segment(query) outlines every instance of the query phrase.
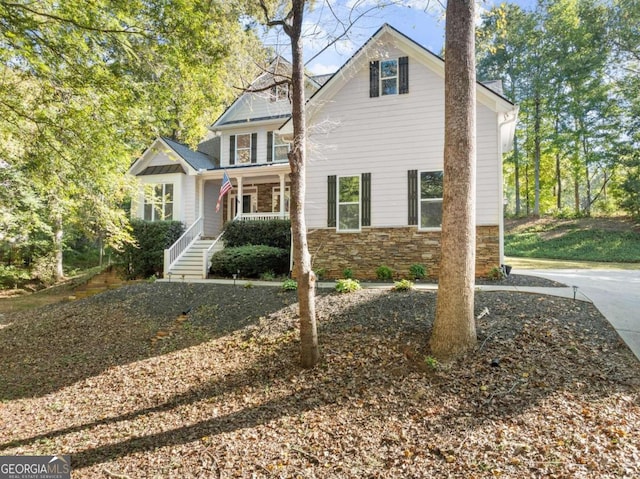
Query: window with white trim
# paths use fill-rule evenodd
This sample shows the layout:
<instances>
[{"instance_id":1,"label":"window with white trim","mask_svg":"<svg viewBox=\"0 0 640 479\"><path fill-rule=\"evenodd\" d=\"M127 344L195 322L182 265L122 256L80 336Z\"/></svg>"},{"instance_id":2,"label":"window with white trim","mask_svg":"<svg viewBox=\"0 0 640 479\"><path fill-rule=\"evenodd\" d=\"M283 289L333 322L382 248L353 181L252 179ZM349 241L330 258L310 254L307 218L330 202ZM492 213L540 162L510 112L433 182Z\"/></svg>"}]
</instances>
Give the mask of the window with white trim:
<instances>
[{"instance_id":1,"label":"window with white trim","mask_svg":"<svg viewBox=\"0 0 640 479\"><path fill-rule=\"evenodd\" d=\"M144 188L144 220L149 221L168 221L173 219L173 183L166 183L164 184L147 184Z\"/></svg>"},{"instance_id":2,"label":"window with white trim","mask_svg":"<svg viewBox=\"0 0 640 479\"><path fill-rule=\"evenodd\" d=\"M361 225L360 221L361 217L360 206L361 201L360 174L353 176L342 176L338 177L337 198L337 226L338 231L359 231Z\"/></svg>"},{"instance_id":3,"label":"window with white trim","mask_svg":"<svg viewBox=\"0 0 640 479\"><path fill-rule=\"evenodd\" d=\"M273 135L273 155L272 157L274 162L283 162L288 161L288 154L290 150L290 143L285 141L282 136L274 132Z\"/></svg>"},{"instance_id":4,"label":"window with white trim","mask_svg":"<svg viewBox=\"0 0 640 479\"><path fill-rule=\"evenodd\" d=\"M236 160L236 164L246 164L251 162L251 158L252 134L240 134L235 136L236 146L235 150Z\"/></svg>"},{"instance_id":5,"label":"window with white trim","mask_svg":"<svg viewBox=\"0 0 640 479\"><path fill-rule=\"evenodd\" d=\"M418 184L419 188L419 208L420 228L425 229L439 229L442 225L442 209L443 187L443 171L440 170L436 171L421 171Z\"/></svg>"},{"instance_id":6,"label":"window with white trim","mask_svg":"<svg viewBox=\"0 0 640 479\"><path fill-rule=\"evenodd\" d=\"M397 59L391 59L389 60L384 60L380 61L380 87L381 95L394 95L398 93L398 63Z\"/></svg>"},{"instance_id":7,"label":"window with white trim","mask_svg":"<svg viewBox=\"0 0 640 479\"><path fill-rule=\"evenodd\" d=\"M280 187L272 187L272 213L280 213ZM285 186L284 205L284 211L289 213L290 201L290 188Z\"/></svg>"},{"instance_id":8,"label":"window with white trim","mask_svg":"<svg viewBox=\"0 0 640 479\"><path fill-rule=\"evenodd\" d=\"M289 97L289 92L288 83L281 84L275 85L270 89L270 100L273 102L288 101Z\"/></svg>"}]
</instances>

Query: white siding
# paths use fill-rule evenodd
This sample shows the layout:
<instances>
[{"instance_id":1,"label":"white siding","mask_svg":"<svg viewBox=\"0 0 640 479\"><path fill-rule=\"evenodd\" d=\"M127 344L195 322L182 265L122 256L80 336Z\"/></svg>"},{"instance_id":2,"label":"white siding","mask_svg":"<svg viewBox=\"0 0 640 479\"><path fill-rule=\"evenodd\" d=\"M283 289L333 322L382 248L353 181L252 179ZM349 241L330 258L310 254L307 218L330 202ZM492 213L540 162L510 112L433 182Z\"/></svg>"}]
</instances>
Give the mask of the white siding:
<instances>
[{"instance_id":1,"label":"white siding","mask_svg":"<svg viewBox=\"0 0 640 479\"><path fill-rule=\"evenodd\" d=\"M307 198L306 208L308 228L327 227L327 176L371 173L371 227L407 226L407 171L411 169L424 170L442 169L444 141L444 84L442 78L413 58L409 59L409 94L369 97L369 76L368 65L363 68L325 105L311 122L314 126L311 130L308 143ZM478 189L477 218L478 224L498 224L498 192L497 123L495 113L483 106L478 106ZM403 56L403 52L389 48L388 58Z\"/></svg>"},{"instance_id":2,"label":"white siding","mask_svg":"<svg viewBox=\"0 0 640 479\"><path fill-rule=\"evenodd\" d=\"M174 157L170 157L165 151L159 151L154 154L152 158L146 166L156 166L173 165L180 162Z\"/></svg>"},{"instance_id":3,"label":"white siding","mask_svg":"<svg viewBox=\"0 0 640 479\"><path fill-rule=\"evenodd\" d=\"M204 235L210 237L217 237L222 230L222 207L218 213L215 212L215 208L221 184L220 179L215 181L206 181L204 184Z\"/></svg>"},{"instance_id":4,"label":"white siding","mask_svg":"<svg viewBox=\"0 0 640 479\"><path fill-rule=\"evenodd\" d=\"M181 195L182 199L181 206L181 219L185 224L188 227L193 224L196 218L196 203L197 199L196 194L196 176L182 175L182 191Z\"/></svg>"},{"instance_id":5,"label":"white siding","mask_svg":"<svg viewBox=\"0 0 640 479\"><path fill-rule=\"evenodd\" d=\"M244 93L225 115L223 120L223 124L235 121L245 121L248 119L265 118L273 116L289 114L291 110L291 106L289 101L279 101L275 102L271 101L269 91L255 93Z\"/></svg>"}]
</instances>

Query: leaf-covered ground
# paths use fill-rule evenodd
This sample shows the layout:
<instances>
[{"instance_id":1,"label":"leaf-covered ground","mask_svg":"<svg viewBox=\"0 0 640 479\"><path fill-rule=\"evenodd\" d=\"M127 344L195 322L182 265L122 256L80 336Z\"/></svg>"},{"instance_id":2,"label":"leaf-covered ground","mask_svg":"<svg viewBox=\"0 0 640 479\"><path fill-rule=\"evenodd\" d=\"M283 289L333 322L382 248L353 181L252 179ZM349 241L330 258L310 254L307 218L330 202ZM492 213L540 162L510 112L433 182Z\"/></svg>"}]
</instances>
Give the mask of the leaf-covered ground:
<instances>
[{"instance_id":1,"label":"leaf-covered ground","mask_svg":"<svg viewBox=\"0 0 640 479\"><path fill-rule=\"evenodd\" d=\"M429 361L426 344L434 312L434 293L367 290L349 295L324 294L318 297L319 334L324 357L315 370L303 371L297 365L295 293L279 293L277 289L156 283L129 286L84 300L4 315L0 321L0 455L70 453L75 478L299 477L303 478L556 477L640 477L640 366L593 305L561 299L514 293L477 293L477 314L488 308L489 313L478 320L478 351L447 368Z\"/></svg>"}]
</instances>

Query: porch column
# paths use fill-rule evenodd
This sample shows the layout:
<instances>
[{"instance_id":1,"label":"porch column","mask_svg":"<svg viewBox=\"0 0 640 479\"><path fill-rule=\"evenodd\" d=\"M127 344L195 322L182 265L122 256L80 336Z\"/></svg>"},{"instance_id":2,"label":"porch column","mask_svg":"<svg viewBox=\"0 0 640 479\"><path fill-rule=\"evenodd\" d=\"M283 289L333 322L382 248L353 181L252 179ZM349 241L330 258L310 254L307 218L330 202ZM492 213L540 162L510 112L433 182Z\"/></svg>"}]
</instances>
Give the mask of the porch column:
<instances>
[{"instance_id":1,"label":"porch column","mask_svg":"<svg viewBox=\"0 0 640 479\"><path fill-rule=\"evenodd\" d=\"M280 184L280 209L279 213L281 218L284 218L285 214L285 176L284 172L279 174Z\"/></svg>"},{"instance_id":2,"label":"porch column","mask_svg":"<svg viewBox=\"0 0 640 479\"><path fill-rule=\"evenodd\" d=\"M205 182L203 178L201 177L197 177L199 188L197 188L197 192L198 198L197 197L198 205L198 214L195 216L201 216L204 222L204 190Z\"/></svg>"},{"instance_id":3,"label":"porch column","mask_svg":"<svg viewBox=\"0 0 640 479\"><path fill-rule=\"evenodd\" d=\"M242 176L238 176L236 180L237 181L236 204L236 215L244 213L243 208L243 180Z\"/></svg>"}]
</instances>

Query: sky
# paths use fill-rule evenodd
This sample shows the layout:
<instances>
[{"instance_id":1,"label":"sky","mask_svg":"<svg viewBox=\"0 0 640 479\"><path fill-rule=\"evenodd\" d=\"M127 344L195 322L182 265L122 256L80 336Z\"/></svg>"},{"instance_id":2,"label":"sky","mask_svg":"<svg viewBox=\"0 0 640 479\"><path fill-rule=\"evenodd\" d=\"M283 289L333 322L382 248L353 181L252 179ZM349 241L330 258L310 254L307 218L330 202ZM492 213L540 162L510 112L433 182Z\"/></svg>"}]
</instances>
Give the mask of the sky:
<instances>
[{"instance_id":1,"label":"sky","mask_svg":"<svg viewBox=\"0 0 640 479\"><path fill-rule=\"evenodd\" d=\"M389 5L383 8L373 8L381 0L317 0L315 9L305 19L304 52L308 70L315 75L333 73L343 65L357 49L361 47L377 30L382 24L387 23L425 47L437 54L441 52L444 41L444 9L437 0L404 0L403 4L408 6ZM265 44L272 47L286 58L290 58L287 37L272 29L262 38ZM362 14L350 30L348 36L338 41L323 52L319 53L331 40L344 31L344 26L335 21L336 16L345 23ZM502 3L500 0L480 0L477 4L477 13L490 9L492 6ZM506 3L516 3L525 9L535 8L536 0L511 0Z\"/></svg>"}]
</instances>

